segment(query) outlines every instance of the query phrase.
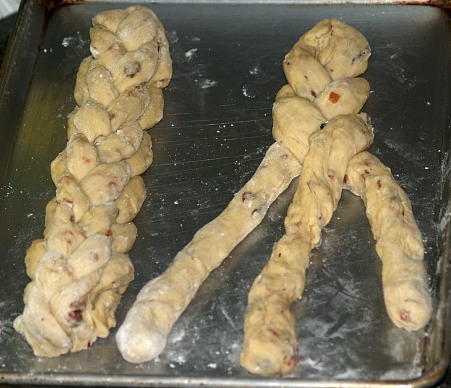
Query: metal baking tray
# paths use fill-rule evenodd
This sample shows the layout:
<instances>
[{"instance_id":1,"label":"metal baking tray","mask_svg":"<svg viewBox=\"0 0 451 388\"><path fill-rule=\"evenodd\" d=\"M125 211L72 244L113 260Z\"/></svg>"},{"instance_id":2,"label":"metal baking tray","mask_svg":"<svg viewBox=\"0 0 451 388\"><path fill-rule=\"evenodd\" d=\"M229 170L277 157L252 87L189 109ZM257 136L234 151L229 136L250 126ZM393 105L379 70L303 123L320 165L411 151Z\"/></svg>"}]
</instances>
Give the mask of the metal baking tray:
<instances>
[{"instance_id":1,"label":"metal baking tray","mask_svg":"<svg viewBox=\"0 0 451 388\"><path fill-rule=\"evenodd\" d=\"M75 105L73 93L76 72L82 59L89 55L89 30L92 16L101 11L128 6L126 2L53 2L28 0L21 4L18 20L1 73L0 111L0 382L15 384L66 384L119 386L300 387L373 387L402 385L416 387L432 385L444 374L448 363L448 264L450 257L450 69L450 42L449 19L443 8L420 5L372 4L340 4L261 2L165 2L148 4L165 24L174 64L174 76L165 93L165 118L150 131L154 147L154 163L144 175L149 194L136 223L140 234L131 253L137 275L122 300L116 317L120 324L141 285L164 270L178 251L190 241L196 230L218 215L241 186L251 177L271 142L271 108L276 93L285 81L281 66L282 58L299 36L323 18L337 17L357 28L368 38L373 50L366 76L373 90L364 110L371 116L375 129L375 142L370 149L388 165L411 199L413 209L423 235L434 303L434 318L425 331L410 333L394 327L385 313L381 289L380 264L361 200L345 191L336 214L324 231L322 245L313 251L304 298L294 305L299 335L301 360L294 373L286 377L264 378L248 374L239 364L243 317L248 289L269 256L273 244L283 234L283 218L296 182L273 204L265 220L231 254L218 269L211 274L171 332L166 350L154 361L137 365L124 362L116 348L113 329L111 337L96 342L92 349L52 359L34 357L27 343L13 330L12 322L23 310L22 293L27 281L23 259L31 240L42 236L45 204L55 195L49 172L50 161L65 147L67 117Z\"/></svg>"}]
</instances>

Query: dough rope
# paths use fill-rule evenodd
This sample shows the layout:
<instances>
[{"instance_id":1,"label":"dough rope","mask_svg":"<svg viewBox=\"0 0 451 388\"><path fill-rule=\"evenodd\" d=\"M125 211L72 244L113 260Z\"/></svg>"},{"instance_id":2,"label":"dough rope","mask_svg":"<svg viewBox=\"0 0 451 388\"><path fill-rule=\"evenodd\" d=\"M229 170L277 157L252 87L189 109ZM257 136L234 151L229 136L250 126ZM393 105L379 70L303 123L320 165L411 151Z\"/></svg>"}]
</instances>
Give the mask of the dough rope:
<instances>
[{"instance_id":1,"label":"dough rope","mask_svg":"<svg viewBox=\"0 0 451 388\"><path fill-rule=\"evenodd\" d=\"M31 279L24 292L24 311L14 322L15 329L25 337L36 355L50 357L89 348L98 337L107 337L110 328L116 326L115 313L122 294L134 276L133 266L128 254L134 243L137 231L133 221L142 205L146 195L142 174L152 162L152 146L150 137L146 130L162 119L163 105L162 89L168 84L173 73L168 44L162 24L149 8L133 6L125 9L102 12L94 17L90 34L92 55L83 60L77 74L74 96L77 104L68 121L68 144L51 164L51 175L56 188L56 196L47 204L44 238L33 241L25 257L27 274Z\"/></svg>"},{"instance_id":2,"label":"dough rope","mask_svg":"<svg viewBox=\"0 0 451 388\"><path fill-rule=\"evenodd\" d=\"M190 242L178 253L169 267L159 276L149 281L140 291L116 335L117 346L125 360L135 363L148 361L156 357L163 351L171 328L193 298L199 288L211 271L220 265L238 243L262 221L270 205L288 186L293 178L298 175L301 167L292 153L282 145L275 143L268 149L264 158L251 179L235 195L224 211L217 217L198 231Z\"/></svg>"},{"instance_id":3,"label":"dough rope","mask_svg":"<svg viewBox=\"0 0 451 388\"><path fill-rule=\"evenodd\" d=\"M300 173L302 162L309 148L308 140L310 135L336 113L337 109L346 114L354 114L359 112L369 95L369 86L366 80L359 78L342 78L335 81L329 76L321 94L318 88L317 100L321 102L315 105L312 91L317 82L314 74L309 74L310 83L306 98L298 96L290 85L285 85L277 94L273 110L273 135L276 141L268 150L262 162L253 176L235 196L223 212L215 219L198 231L190 242L178 253L170 266L158 277L149 281L141 290L116 335L116 341L121 354L127 361L137 363L151 360L160 354L164 348L171 328L192 299L202 283L211 271L221 264L237 244L247 236L262 220L272 202L286 189L288 185ZM359 55L364 64L355 65L354 69L366 68L364 57L370 55L368 50L365 55ZM359 52L370 48L360 44ZM341 97L330 99L329 95Z\"/></svg>"},{"instance_id":4,"label":"dough rope","mask_svg":"<svg viewBox=\"0 0 451 388\"><path fill-rule=\"evenodd\" d=\"M414 218L410 202L406 194L395 181L388 167L384 166L380 160L368 152L362 152L351 159L344 180L345 186L352 192L362 198L366 206L366 212L376 243L376 250L382 262L382 280L384 297L387 313L394 324L399 327L410 331L422 329L430 320L432 313L432 301L429 293L427 274L424 264L424 248L421 234Z\"/></svg>"}]
</instances>

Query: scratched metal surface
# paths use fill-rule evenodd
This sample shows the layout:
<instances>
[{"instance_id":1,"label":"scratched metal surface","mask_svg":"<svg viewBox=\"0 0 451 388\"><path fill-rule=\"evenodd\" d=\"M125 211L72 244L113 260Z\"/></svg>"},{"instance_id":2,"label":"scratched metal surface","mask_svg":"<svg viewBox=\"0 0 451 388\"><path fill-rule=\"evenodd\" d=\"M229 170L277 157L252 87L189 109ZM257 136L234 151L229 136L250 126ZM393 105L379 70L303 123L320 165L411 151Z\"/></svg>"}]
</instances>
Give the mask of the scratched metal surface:
<instances>
[{"instance_id":1,"label":"scratched metal surface","mask_svg":"<svg viewBox=\"0 0 451 388\"><path fill-rule=\"evenodd\" d=\"M374 123L376 140L370 149L386 163L412 200L413 209L423 234L435 307L434 320L425 332L408 333L394 327L385 314L380 281L380 265L361 201L346 191L332 221L324 230L321 246L313 251L304 298L294 305L302 360L292 375L270 379L252 376L239 367L243 315L248 288L270 254L272 245L283 234L283 217L295 188L294 184L278 199L261 225L244 240L208 279L172 331L167 348L156 361L134 366L123 361L115 347L114 336L99 341L89 350L52 359L35 358L27 344L12 328L13 319L22 312L22 291L27 282L22 258L31 240L42 236L45 203L55 194L49 175L49 162L64 148L67 115L74 107L73 91L75 76L80 61L89 54L89 31L91 17L100 11L127 4L89 2L62 7L47 17L41 4L29 0L20 11L19 23L3 73L4 77L0 92L0 381L15 383L86 384L90 385L229 386L377 386L403 383L419 386L430 385L445 371L448 351L446 340L447 268L449 225L449 153L449 34L446 14L437 8L414 6L223 4L157 4L152 6L166 27L174 63L174 78L165 93L165 117L150 133L154 143L154 163L144 177L149 195L136 222L140 233L131 255L137 273L119 308L117 316L119 324L137 292L146 281L163 271L178 251L189 242L196 230L219 214L238 189L250 178L271 142L271 108L276 91L285 83L280 61L298 37L324 17L338 17L361 31L369 39L373 52L366 75L373 89L365 109Z\"/></svg>"}]
</instances>

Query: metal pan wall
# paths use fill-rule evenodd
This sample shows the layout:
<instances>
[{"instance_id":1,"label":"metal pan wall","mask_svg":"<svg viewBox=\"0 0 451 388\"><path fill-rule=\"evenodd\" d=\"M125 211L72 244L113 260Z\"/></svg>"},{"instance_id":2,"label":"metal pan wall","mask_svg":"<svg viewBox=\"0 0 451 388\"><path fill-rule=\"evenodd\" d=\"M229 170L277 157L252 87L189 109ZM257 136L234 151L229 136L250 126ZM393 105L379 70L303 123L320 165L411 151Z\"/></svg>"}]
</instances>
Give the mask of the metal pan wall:
<instances>
[{"instance_id":1,"label":"metal pan wall","mask_svg":"<svg viewBox=\"0 0 451 388\"><path fill-rule=\"evenodd\" d=\"M284 55L301 34L323 18L338 17L365 34L373 49L366 77L373 91L364 109L371 117L375 128L375 141L370 150L386 163L409 196L423 236L435 308L434 319L425 332L409 333L394 327L384 311L380 275L380 264L361 200L345 191L336 214L324 231L322 245L313 252L304 298L294 306L298 326L301 360L293 375L271 379L252 376L239 366L243 316L248 289L268 258L273 244L283 234L283 218L294 190L294 184L275 202L262 224L244 240L209 278L173 329L166 349L156 361L134 366L123 361L115 346L114 335L96 342L91 350L51 359L37 358L12 326L13 319L23 311L22 294L27 280L23 258L31 241L42 236L45 204L55 195L48 168L51 160L65 147L67 116L76 105L72 96L78 65L89 53L89 29L92 16L103 10L131 5L126 2L84 2L52 7L44 1L24 1L1 73L0 106L0 381L11 383L33 383L107 385L312 387L430 385L444 373L448 360L447 323L450 198L449 181L450 44L447 13L441 8L420 5L378 4L325 4L302 2L213 2L170 2L147 4L156 12L166 28L174 64L174 76L165 93L165 117L151 132L154 150L154 163L144 176L149 195L136 222L140 234L131 255L137 276L124 296L116 317L120 323L141 285L164 270L178 251L193 238L195 231L218 215L239 188L251 177L271 142L271 110L276 92L285 82L281 64Z\"/></svg>"}]
</instances>

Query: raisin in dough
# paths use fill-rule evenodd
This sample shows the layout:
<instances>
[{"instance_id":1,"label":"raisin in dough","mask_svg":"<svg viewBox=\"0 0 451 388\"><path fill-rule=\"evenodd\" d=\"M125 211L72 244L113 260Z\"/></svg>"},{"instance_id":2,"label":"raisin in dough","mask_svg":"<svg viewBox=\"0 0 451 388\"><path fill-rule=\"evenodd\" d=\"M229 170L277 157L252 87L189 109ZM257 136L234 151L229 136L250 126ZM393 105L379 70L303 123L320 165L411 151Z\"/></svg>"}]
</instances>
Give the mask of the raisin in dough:
<instances>
[{"instance_id":1,"label":"raisin in dough","mask_svg":"<svg viewBox=\"0 0 451 388\"><path fill-rule=\"evenodd\" d=\"M327 96L321 98L321 103L316 103L310 94L309 99L298 96L290 85L283 86L276 97L273 112L273 133L276 143L269 148L264 159L252 178L235 196L221 215L198 231L191 242L179 253L166 271L143 287L116 336L117 346L126 360L135 363L148 361L159 355L164 348L172 326L189 303L208 274L221 263L241 240L258 225L273 201L299 173L303 159L309 148L308 137L333 115L330 105L335 103L345 115L359 112L368 97L369 87L367 81L348 78L329 86L325 93L339 93L343 96L330 103ZM211 251L211 246L215 246L215 250Z\"/></svg>"},{"instance_id":2,"label":"raisin in dough","mask_svg":"<svg viewBox=\"0 0 451 388\"><path fill-rule=\"evenodd\" d=\"M427 274L423 263L424 253L424 248L421 234L415 221L409 199L393 178L389 168L385 166L373 155L367 152L362 152L350 161L344 182L348 189L362 198L366 206L366 212L376 243L376 250L382 262L382 274L383 290L386 308L389 316L395 325L410 331L422 329L431 318L432 310L432 303L428 288Z\"/></svg>"},{"instance_id":3,"label":"raisin in dough","mask_svg":"<svg viewBox=\"0 0 451 388\"><path fill-rule=\"evenodd\" d=\"M77 75L74 97L78 105L70 115L68 122L68 144L51 164L51 175L56 188L56 196L47 204L44 237L33 242L28 250L25 258L27 273L31 280L24 293L24 311L14 322L15 329L25 337L36 355L50 357L89 348L98 337L107 337L110 329L116 325L115 312L122 294L134 277L133 265L128 254L136 239L137 229L133 222L143 203L146 194L143 180L140 176L152 163L152 143L146 129L154 125L162 118L163 106L162 90L170 81L172 69L168 46L163 27L154 13L148 8L137 6L119 10L107 11L94 16L91 31L91 56L82 61Z\"/></svg>"}]
</instances>

